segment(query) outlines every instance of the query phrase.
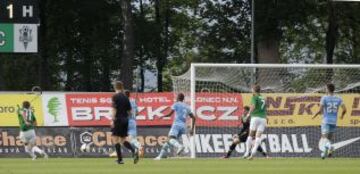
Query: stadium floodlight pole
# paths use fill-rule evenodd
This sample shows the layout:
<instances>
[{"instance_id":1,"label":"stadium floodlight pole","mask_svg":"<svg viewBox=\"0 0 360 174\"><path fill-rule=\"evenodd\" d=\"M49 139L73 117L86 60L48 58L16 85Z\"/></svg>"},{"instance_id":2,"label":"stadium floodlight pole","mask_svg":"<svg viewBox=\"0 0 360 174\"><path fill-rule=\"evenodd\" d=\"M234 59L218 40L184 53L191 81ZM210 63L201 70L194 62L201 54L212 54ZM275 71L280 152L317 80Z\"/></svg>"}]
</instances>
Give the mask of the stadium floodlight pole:
<instances>
[{"instance_id":1,"label":"stadium floodlight pole","mask_svg":"<svg viewBox=\"0 0 360 174\"><path fill-rule=\"evenodd\" d=\"M196 83L195 79L196 75L195 64L191 64L190 71L191 76L190 79L190 95L191 101L190 99L191 107L191 112L195 114L193 115L197 115L195 113L195 96L196 91L195 86L196 88ZM193 134L190 138L190 152L191 158L195 158L196 157L195 140L195 136L196 130L195 128ZM196 129L196 126L195 127Z\"/></svg>"}]
</instances>

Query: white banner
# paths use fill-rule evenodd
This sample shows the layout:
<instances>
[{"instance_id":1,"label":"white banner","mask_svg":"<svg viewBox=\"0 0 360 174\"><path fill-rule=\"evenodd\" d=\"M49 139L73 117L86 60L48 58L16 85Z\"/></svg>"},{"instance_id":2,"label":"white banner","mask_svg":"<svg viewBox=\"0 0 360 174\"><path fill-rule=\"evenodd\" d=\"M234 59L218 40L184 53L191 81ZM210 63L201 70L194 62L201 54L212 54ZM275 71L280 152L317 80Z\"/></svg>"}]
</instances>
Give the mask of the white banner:
<instances>
[{"instance_id":1,"label":"white banner","mask_svg":"<svg viewBox=\"0 0 360 174\"><path fill-rule=\"evenodd\" d=\"M42 101L44 117L44 126L68 126L67 110L65 100L65 94L59 94L43 93L42 97Z\"/></svg>"}]
</instances>

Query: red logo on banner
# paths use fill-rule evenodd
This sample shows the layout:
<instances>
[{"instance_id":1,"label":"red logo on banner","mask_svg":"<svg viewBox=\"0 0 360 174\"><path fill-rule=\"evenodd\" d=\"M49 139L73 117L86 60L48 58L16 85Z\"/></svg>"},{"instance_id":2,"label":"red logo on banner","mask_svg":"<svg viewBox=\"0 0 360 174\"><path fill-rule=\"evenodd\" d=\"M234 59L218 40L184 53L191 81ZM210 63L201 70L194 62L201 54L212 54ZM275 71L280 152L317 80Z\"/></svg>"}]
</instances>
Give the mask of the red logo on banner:
<instances>
[{"instance_id":1,"label":"red logo on banner","mask_svg":"<svg viewBox=\"0 0 360 174\"><path fill-rule=\"evenodd\" d=\"M198 93L196 97L196 112L194 113L197 117L197 125L202 126L238 126L243 104L242 99L240 94L220 93ZM66 100L69 126L107 126L110 124L112 108L112 102L111 98L113 94L111 93L75 93L71 94L66 94ZM174 93L133 93L131 97L132 99L136 99L138 107L137 122L138 126L167 125L171 125L173 120L173 116L169 118L157 118L165 115L170 112L171 105L174 103Z\"/></svg>"}]
</instances>

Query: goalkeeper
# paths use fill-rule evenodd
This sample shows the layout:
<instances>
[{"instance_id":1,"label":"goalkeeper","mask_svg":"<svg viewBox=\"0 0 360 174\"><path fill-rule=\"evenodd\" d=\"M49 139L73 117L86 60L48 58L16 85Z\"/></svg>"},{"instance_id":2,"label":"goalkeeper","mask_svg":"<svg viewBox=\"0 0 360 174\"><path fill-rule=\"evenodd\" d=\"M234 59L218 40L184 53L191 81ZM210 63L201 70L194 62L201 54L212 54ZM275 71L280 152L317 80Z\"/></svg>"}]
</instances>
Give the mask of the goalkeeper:
<instances>
[{"instance_id":1,"label":"goalkeeper","mask_svg":"<svg viewBox=\"0 0 360 174\"><path fill-rule=\"evenodd\" d=\"M243 114L241 118L242 126L240 132L236 135L235 135L233 139L233 143L230 145L229 150L225 156L223 158L227 159L228 157L229 159L232 153L235 149L238 144L246 142L247 138L249 134L250 122L250 117L245 116L248 114L250 108L247 105L246 107L245 105ZM268 158L268 157L267 153L263 150L261 146L259 146L257 150L259 152L264 156Z\"/></svg>"}]
</instances>

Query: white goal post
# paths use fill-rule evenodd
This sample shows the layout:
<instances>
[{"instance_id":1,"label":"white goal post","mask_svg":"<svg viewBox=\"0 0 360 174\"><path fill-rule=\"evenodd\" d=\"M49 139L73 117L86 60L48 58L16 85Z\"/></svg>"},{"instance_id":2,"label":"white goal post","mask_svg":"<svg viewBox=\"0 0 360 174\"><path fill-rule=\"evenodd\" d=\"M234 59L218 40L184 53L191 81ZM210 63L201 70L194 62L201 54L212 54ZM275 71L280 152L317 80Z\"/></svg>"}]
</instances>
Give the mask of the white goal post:
<instances>
[{"instance_id":1,"label":"white goal post","mask_svg":"<svg viewBox=\"0 0 360 174\"><path fill-rule=\"evenodd\" d=\"M191 158L200 157L217 157L227 151L227 147L232 135L236 134L239 128L235 125L239 122L243 106L249 103L248 99L251 91L251 85L255 83L260 84L264 93L267 98L269 110L269 132L264 139L264 148L275 156L315 156L319 150L313 146L318 140L320 117L312 122L308 116L317 110L320 97L325 94L325 84L334 83L336 87L336 92L342 97L349 109L347 118L339 121L340 131L353 135L359 131L360 120L356 117L360 112L360 106L356 107L360 89L360 65L310 64L232 64L210 63L192 63L189 71L182 75L173 77L173 88L175 93L183 92L192 111L198 118L196 135L188 139ZM280 147L281 154L271 138L279 139L279 144L289 140L291 147ZM348 156L351 150L339 151L339 156ZM243 144L236 150L241 153L243 149ZM304 134L296 135L297 129ZM279 137L281 131L288 133ZM294 103L289 109L288 102ZM359 125L353 125L358 119ZM208 140L210 135L211 142L203 142ZM359 152L353 156L360 156ZM294 147L300 144L303 147ZM224 143L219 143L221 138ZM304 132L307 128L310 132ZM288 123L279 124L283 121Z\"/></svg>"}]
</instances>

